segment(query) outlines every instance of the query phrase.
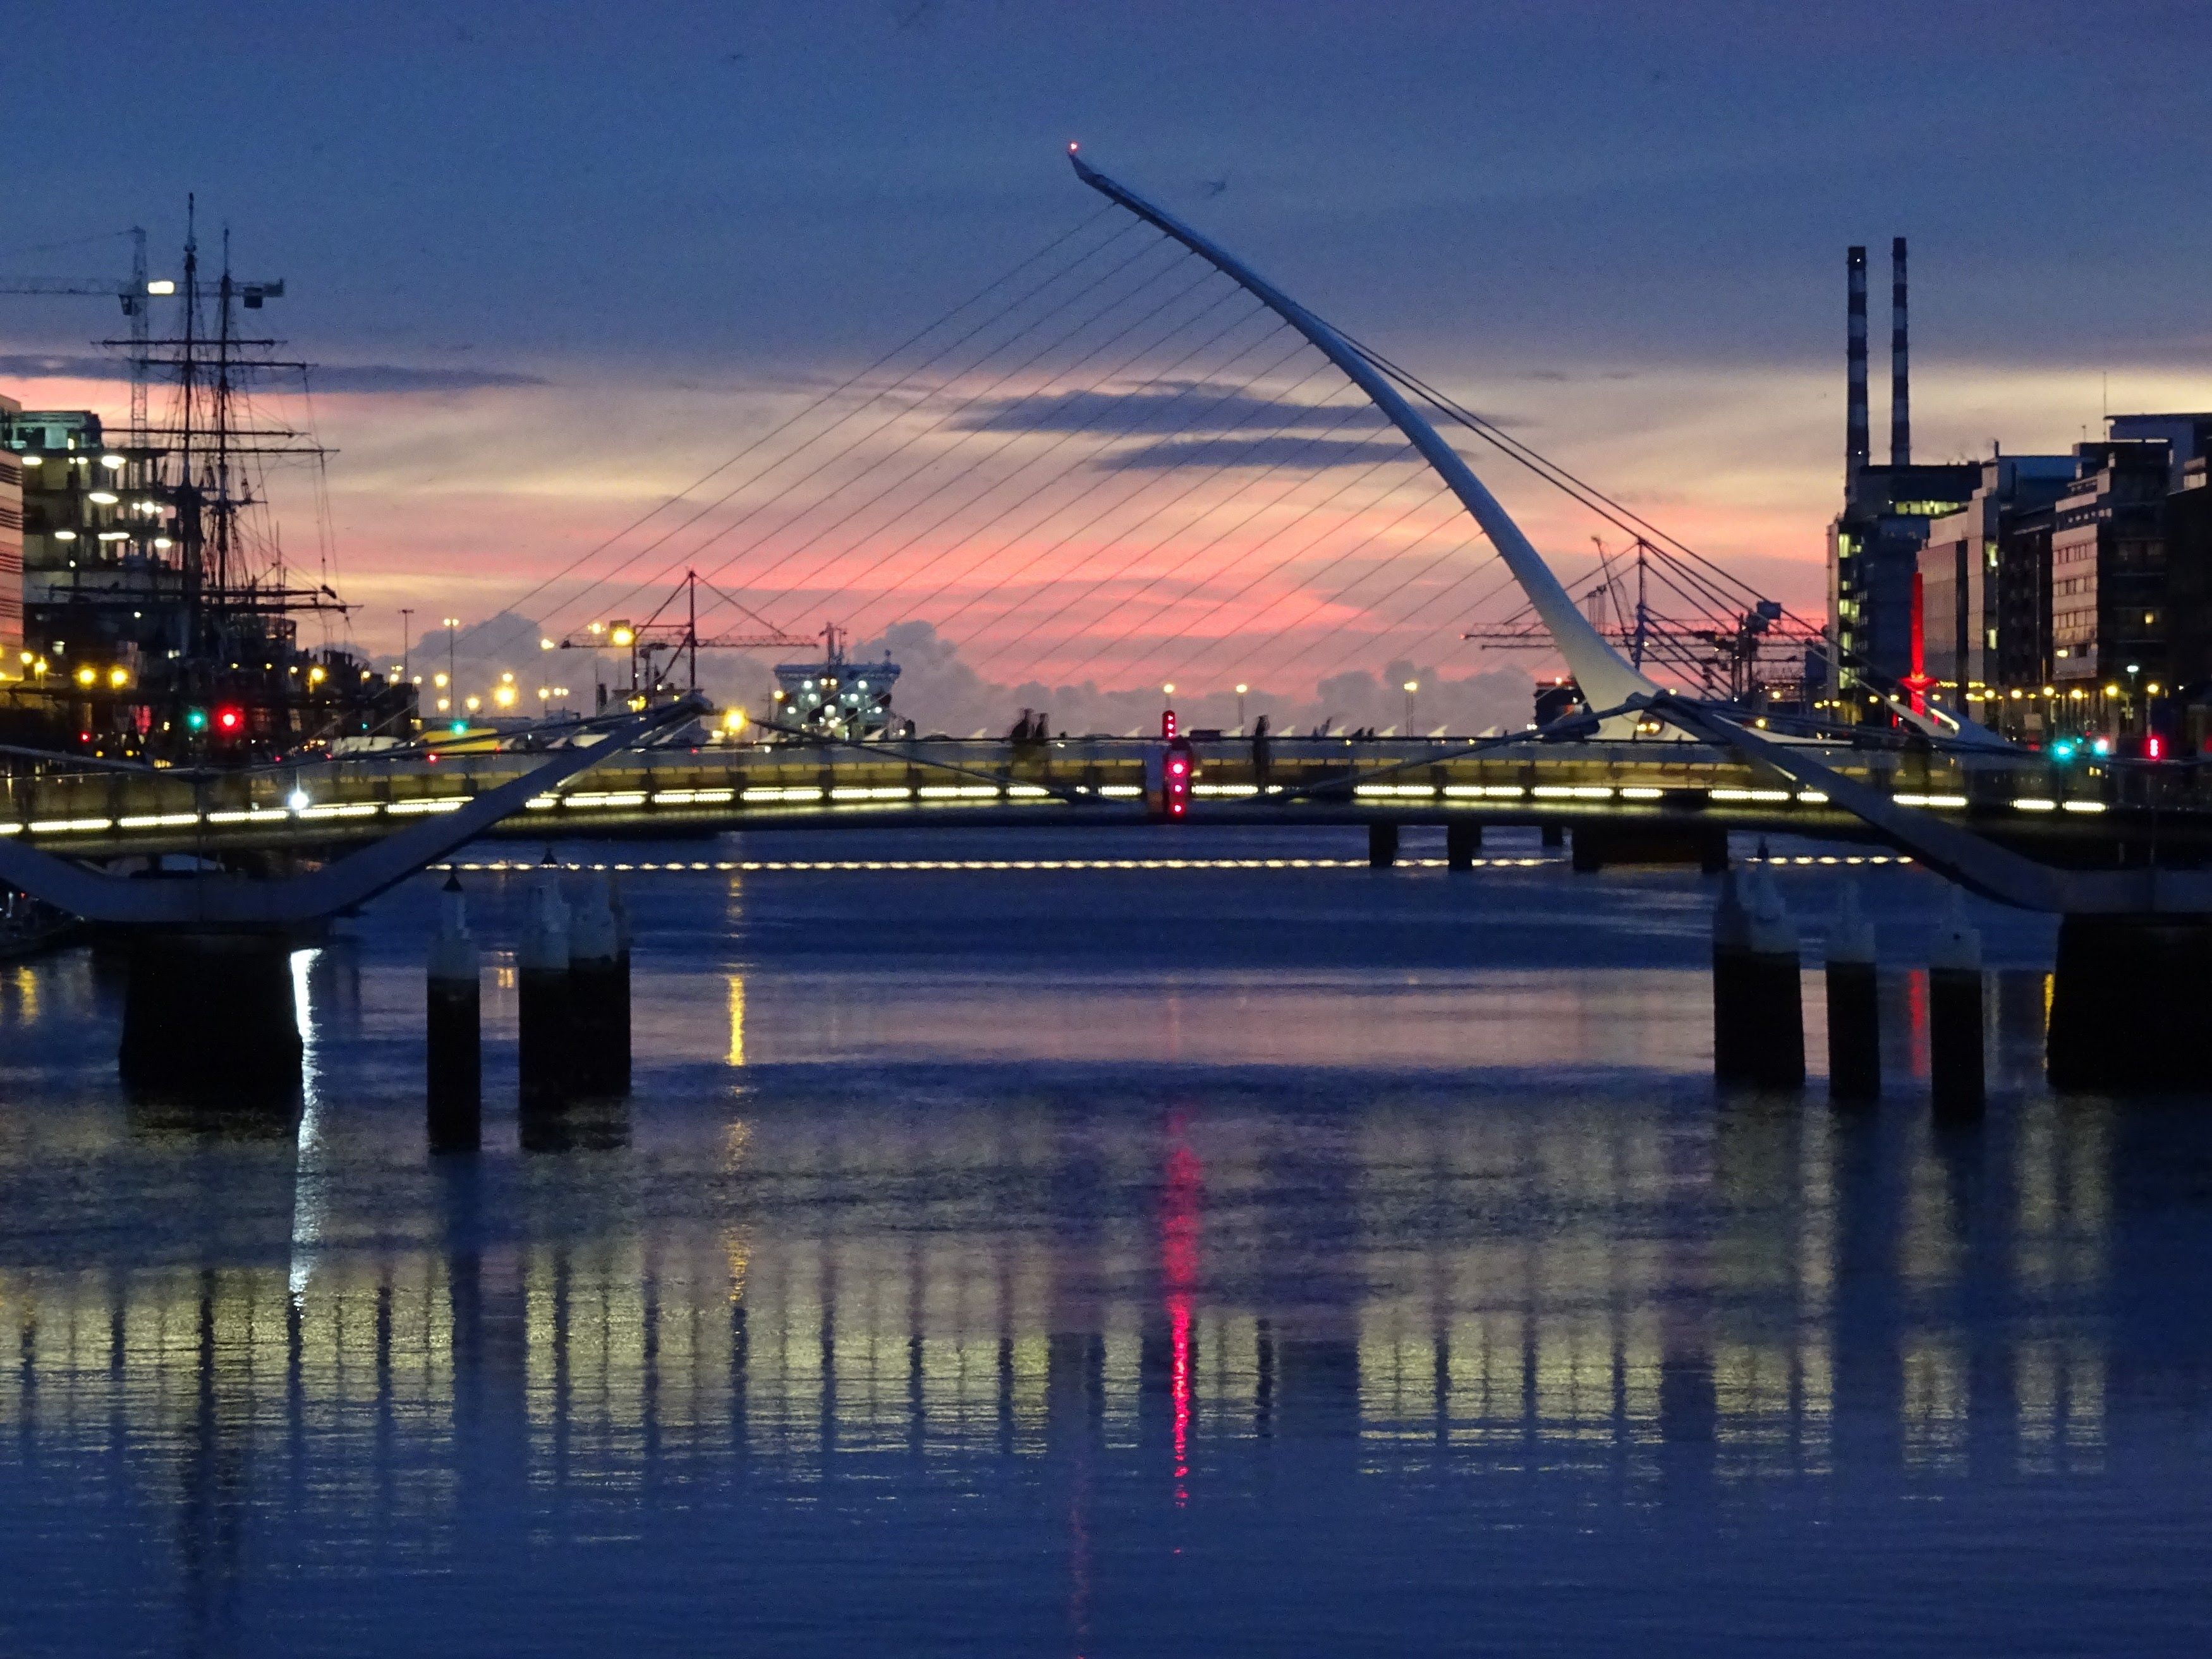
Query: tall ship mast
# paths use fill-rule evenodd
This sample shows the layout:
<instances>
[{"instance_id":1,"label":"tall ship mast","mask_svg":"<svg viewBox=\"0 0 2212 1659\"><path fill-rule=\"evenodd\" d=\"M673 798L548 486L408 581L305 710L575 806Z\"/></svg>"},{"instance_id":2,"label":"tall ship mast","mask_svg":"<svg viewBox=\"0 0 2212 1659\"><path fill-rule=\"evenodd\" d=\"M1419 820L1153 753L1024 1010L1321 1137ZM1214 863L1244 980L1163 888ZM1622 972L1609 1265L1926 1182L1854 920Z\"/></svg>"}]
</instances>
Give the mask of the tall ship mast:
<instances>
[{"instance_id":1,"label":"tall ship mast","mask_svg":"<svg viewBox=\"0 0 2212 1659\"><path fill-rule=\"evenodd\" d=\"M129 355L133 385L167 386L167 408L149 420L135 409L128 442L112 445L94 412L24 410L0 399L0 446L15 455L23 474L23 638L0 717L13 741L119 759L175 764L267 760L413 732L414 691L344 646L301 642L302 618L343 618L349 608L327 580L296 580L276 536L265 479L271 464L312 466L318 492L327 451L309 434L273 417L286 376L303 389L311 365L277 356L283 341L246 334L240 319L284 294L282 281L241 281L232 273L227 231L218 275L203 272L195 224L189 222L179 279L148 279L139 267L124 307L135 323L130 337L99 343ZM173 295L173 327L161 335L144 326L145 311Z\"/></svg>"}]
</instances>

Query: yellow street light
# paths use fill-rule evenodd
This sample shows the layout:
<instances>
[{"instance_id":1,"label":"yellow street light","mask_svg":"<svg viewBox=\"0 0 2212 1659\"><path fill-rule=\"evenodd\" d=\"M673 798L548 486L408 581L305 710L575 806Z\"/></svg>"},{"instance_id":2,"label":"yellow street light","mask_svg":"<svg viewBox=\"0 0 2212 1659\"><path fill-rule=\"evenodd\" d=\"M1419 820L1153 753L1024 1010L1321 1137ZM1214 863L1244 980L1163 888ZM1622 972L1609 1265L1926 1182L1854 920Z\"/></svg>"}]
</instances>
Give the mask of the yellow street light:
<instances>
[{"instance_id":1,"label":"yellow street light","mask_svg":"<svg viewBox=\"0 0 2212 1659\"><path fill-rule=\"evenodd\" d=\"M610 633L610 642L617 647L628 647L635 642L635 632L627 623L617 622L612 625Z\"/></svg>"},{"instance_id":2,"label":"yellow street light","mask_svg":"<svg viewBox=\"0 0 2212 1659\"><path fill-rule=\"evenodd\" d=\"M475 696L470 696L465 699L465 708L472 714L481 708L481 699Z\"/></svg>"},{"instance_id":3,"label":"yellow street light","mask_svg":"<svg viewBox=\"0 0 2212 1659\"><path fill-rule=\"evenodd\" d=\"M127 669L118 665L111 670L108 677L110 686L118 689L126 687L130 682L130 676Z\"/></svg>"},{"instance_id":4,"label":"yellow street light","mask_svg":"<svg viewBox=\"0 0 2212 1659\"><path fill-rule=\"evenodd\" d=\"M97 677L96 671L92 667L88 665L76 671L76 678L80 684L89 687L94 684Z\"/></svg>"},{"instance_id":5,"label":"yellow street light","mask_svg":"<svg viewBox=\"0 0 2212 1659\"><path fill-rule=\"evenodd\" d=\"M320 684L327 677L326 670L320 665L310 667L307 677L310 685Z\"/></svg>"},{"instance_id":6,"label":"yellow street light","mask_svg":"<svg viewBox=\"0 0 2212 1659\"><path fill-rule=\"evenodd\" d=\"M517 693L514 685L503 684L494 690L494 701L502 708L511 707L516 700Z\"/></svg>"},{"instance_id":7,"label":"yellow street light","mask_svg":"<svg viewBox=\"0 0 2212 1659\"><path fill-rule=\"evenodd\" d=\"M744 730L747 722L746 712L740 708L732 708L725 714L723 726L726 732L735 733Z\"/></svg>"},{"instance_id":8,"label":"yellow street light","mask_svg":"<svg viewBox=\"0 0 2212 1659\"><path fill-rule=\"evenodd\" d=\"M434 674L433 682L434 687L441 690L446 688L449 683L448 675L441 671Z\"/></svg>"}]
</instances>

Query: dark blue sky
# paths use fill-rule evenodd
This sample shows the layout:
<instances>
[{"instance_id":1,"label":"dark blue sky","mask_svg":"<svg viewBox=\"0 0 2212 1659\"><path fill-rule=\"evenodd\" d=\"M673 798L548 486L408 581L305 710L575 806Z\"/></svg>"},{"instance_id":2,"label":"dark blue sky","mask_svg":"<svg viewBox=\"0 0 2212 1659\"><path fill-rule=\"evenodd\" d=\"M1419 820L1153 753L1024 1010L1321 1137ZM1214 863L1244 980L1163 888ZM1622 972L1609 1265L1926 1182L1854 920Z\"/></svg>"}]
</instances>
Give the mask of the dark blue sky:
<instances>
[{"instance_id":1,"label":"dark blue sky","mask_svg":"<svg viewBox=\"0 0 2212 1659\"><path fill-rule=\"evenodd\" d=\"M2202 183L2212 172L2212 11L2203 5L1336 4L1081 6L899 0L819 6L374 3L139 6L98 21L73 8L30 8L10 20L9 128L16 136L2 249L143 222L173 230L185 190L236 226L247 264L282 269L313 307L319 348L448 362L461 348L528 367L611 360L742 365L766 356L802 365L872 346L1088 208L1057 157L1064 140L1207 222L1347 325L1452 369L1714 356L1752 362L1832 351L1839 247L1905 231L1917 240L1921 326L1930 354L2133 360L2207 344L2201 274L2212 261ZM67 337L75 321L48 311L9 327Z\"/></svg>"}]
</instances>

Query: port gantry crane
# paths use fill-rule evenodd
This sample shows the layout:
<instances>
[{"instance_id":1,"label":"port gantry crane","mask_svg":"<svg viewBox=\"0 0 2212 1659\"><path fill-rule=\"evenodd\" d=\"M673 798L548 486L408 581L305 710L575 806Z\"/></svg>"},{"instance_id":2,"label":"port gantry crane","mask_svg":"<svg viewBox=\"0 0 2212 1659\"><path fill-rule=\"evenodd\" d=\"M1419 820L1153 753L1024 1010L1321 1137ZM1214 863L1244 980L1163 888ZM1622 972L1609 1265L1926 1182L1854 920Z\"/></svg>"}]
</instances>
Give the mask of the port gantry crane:
<instances>
[{"instance_id":1,"label":"port gantry crane","mask_svg":"<svg viewBox=\"0 0 2212 1659\"><path fill-rule=\"evenodd\" d=\"M675 691L672 680L681 662L688 694L698 690L697 654L700 650L811 647L817 642L813 637L796 635L776 629L764 618L688 569L678 587L642 622L619 619L589 623L580 634L562 638L556 642L560 649L627 650L629 660L629 691L632 698L651 699ZM697 592L702 584L717 599L759 623L763 631L751 634L727 633L702 637L698 632ZM663 619L679 598L684 601L682 617ZM547 639L540 643L550 649L556 642Z\"/></svg>"},{"instance_id":2,"label":"port gantry crane","mask_svg":"<svg viewBox=\"0 0 2212 1659\"><path fill-rule=\"evenodd\" d=\"M1788 614L1780 604L1750 593L1717 593L1711 582L1686 581L1661 549L1639 536L1625 550L1609 552L1596 538L1600 572L1577 597L1591 623L1641 671L1648 661L1682 675L1703 696L1745 704L1757 698L1763 681L1799 679L1805 649L1822 643L1820 629ZM1531 609L1501 622L1464 631L1462 639L1508 649L1549 649L1553 641ZM1662 587L1696 609L1697 614L1687 617L1662 615L1650 603L1650 586L1655 577ZM1613 563L1625 551L1633 555L1633 581ZM1787 672L1769 676L1762 669L1784 665Z\"/></svg>"}]
</instances>

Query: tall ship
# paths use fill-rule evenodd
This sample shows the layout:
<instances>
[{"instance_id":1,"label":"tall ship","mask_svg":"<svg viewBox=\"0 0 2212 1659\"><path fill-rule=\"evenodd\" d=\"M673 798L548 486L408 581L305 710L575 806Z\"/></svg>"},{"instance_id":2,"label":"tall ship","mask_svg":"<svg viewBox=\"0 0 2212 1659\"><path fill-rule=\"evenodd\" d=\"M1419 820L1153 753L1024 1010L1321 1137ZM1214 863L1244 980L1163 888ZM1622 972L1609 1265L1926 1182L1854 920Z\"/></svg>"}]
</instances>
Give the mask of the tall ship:
<instances>
[{"instance_id":1,"label":"tall ship","mask_svg":"<svg viewBox=\"0 0 2212 1659\"><path fill-rule=\"evenodd\" d=\"M231 272L227 232L218 275L204 273L195 231L189 228L177 279L148 277L142 253L131 283L116 285L131 335L100 343L127 356L133 392L129 428L118 434L92 410L31 410L0 397L0 492L20 474L20 509L0 499L0 533L11 510L20 514L20 573L0 570L0 738L22 747L159 764L250 763L408 738L415 732L416 690L340 642L349 607L331 583L325 546L312 579L301 575L278 541L266 483L272 465L308 469L319 499L326 451L312 435L277 419L286 380L303 396L311 365L279 356L283 343L245 323L284 292L282 282L242 282Z\"/></svg>"}]
</instances>

